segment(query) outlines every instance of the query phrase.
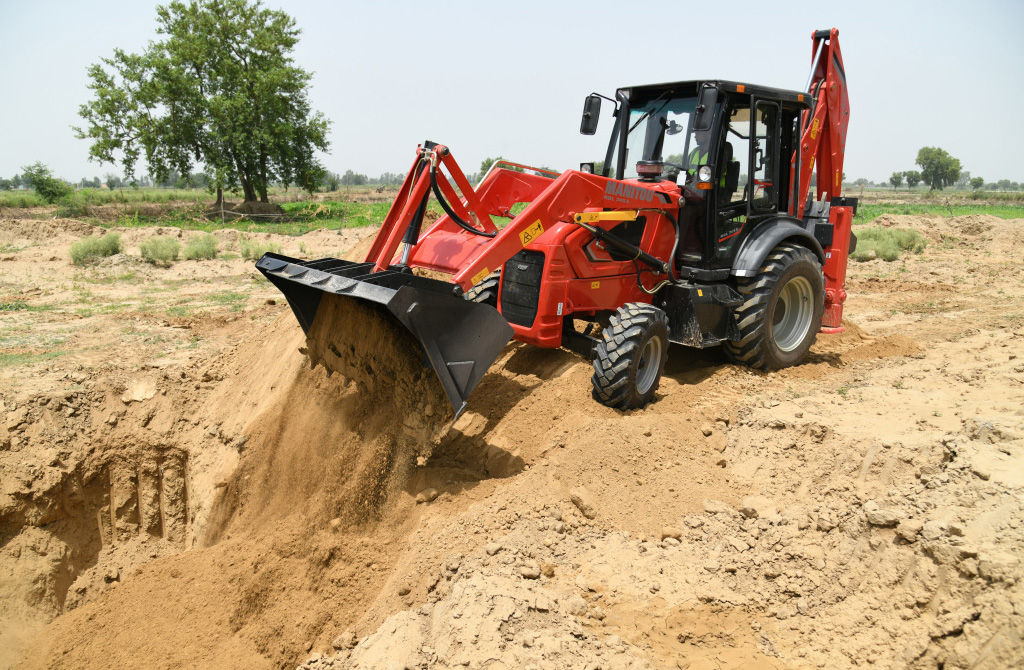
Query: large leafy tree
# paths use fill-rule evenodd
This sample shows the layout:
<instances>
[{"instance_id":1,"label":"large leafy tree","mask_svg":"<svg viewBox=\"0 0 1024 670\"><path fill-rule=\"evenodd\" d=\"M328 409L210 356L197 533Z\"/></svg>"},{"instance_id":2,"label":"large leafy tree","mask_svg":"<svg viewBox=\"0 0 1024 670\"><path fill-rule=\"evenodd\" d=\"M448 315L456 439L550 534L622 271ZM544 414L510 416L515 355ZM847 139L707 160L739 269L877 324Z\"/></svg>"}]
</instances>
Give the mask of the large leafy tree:
<instances>
[{"instance_id":1,"label":"large leafy tree","mask_svg":"<svg viewBox=\"0 0 1024 670\"><path fill-rule=\"evenodd\" d=\"M960 176L961 164L959 159L954 158L941 148L933 147L924 147L919 150L916 162L922 169L921 173L922 179L933 190L940 190L947 186L955 185Z\"/></svg>"},{"instance_id":2,"label":"large leafy tree","mask_svg":"<svg viewBox=\"0 0 1024 670\"><path fill-rule=\"evenodd\" d=\"M198 163L211 175L211 187L241 190L246 201L267 201L267 188L273 180L314 190L325 172L315 156L315 150L327 150L328 120L312 110L306 93L312 75L295 65L291 56L300 32L292 18L282 11L264 8L259 0L193 0L186 3L177 1L157 8L157 33L162 37L137 55L119 50L88 69L94 98L78 110L87 125L75 129L78 137L92 140L90 159L114 163L120 155L126 178L133 179L138 161L144 157L157 181L164 181L174 172L187 176Z\"/></svg>"}]
</instances>

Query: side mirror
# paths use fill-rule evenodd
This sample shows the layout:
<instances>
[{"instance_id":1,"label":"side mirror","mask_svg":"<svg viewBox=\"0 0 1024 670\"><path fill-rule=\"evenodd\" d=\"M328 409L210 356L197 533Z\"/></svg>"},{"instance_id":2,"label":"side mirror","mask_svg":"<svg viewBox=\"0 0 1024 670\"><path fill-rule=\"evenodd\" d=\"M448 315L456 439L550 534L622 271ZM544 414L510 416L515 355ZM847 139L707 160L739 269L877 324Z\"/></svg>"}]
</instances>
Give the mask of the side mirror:
<instances>
[{"instance_id":1,"label":"side mirror","mask_svg":"<svg viewBox=\"0 0 1024 670\"><path fill-rule=\"evenodd\" d=\"M694 120L694 130L710 130L713 119L713 113L717 100L718 89L711 84L706 84L701 87L698 97L695 119Z\"/></svg>"},{"instance_id":2,"label":"side mirror","mask_svg":"<svg viewBox=\"0 0 1024 670\"><path fill-rule=\"evenodd\" d=\"M594 135L597 129L602 102L600 97L594 94L590 94L586 99L582 117L580 132L585 135Z\"/></svg>"}]
</instances>

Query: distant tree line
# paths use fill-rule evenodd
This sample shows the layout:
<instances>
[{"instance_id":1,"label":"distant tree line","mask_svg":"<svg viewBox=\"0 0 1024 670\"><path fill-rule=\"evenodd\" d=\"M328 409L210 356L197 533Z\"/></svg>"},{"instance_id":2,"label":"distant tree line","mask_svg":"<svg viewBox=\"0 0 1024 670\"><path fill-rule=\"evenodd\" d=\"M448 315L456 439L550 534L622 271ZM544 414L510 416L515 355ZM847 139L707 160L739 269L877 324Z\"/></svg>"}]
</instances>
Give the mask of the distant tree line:
<instances>
[{"instance_id":1,"label":"distant tree line","mask_svg":"<svg viewBox=\"0 0 1024 670\"><path fill-rule=\"evenodd\" d=\"M932 190L942 190L947 187L961 189L1001 191L1017 191L1024 190L1024 184L1004 179L997 182L987 182L981 177L972 177L971 173L962 169L961 161L939 147L924 147L919 150L916 163L922 170L897 171L892 173L888 180L888 184L897 189L905 183L909 189L913 189L922 182ZM853 181L851 185L863 187L868 186L885 186L886 182L873 183L864 177Z\"/></svg>"}]
</instances>

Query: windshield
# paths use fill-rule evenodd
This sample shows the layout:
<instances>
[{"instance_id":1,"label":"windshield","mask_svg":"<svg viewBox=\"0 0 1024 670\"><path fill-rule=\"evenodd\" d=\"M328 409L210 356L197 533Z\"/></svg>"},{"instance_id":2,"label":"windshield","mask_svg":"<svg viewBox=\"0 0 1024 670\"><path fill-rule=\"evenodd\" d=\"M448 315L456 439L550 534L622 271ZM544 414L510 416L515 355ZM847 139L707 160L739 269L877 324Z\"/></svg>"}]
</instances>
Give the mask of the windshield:
<instances>
[{"instance_id":1,"label":"windshield","mask_svg":"<svg viewBox=\"0 0 1024 670\"><path fill-rule=\"evenodd\" d=\"M686 168L686 158L689 146L696 146L690 138L697 97L670 97L671 93L667 91L660 96L646 101L638 101L630 108L624 178L637 178L636 161L660 159ZM667 166L665 176L672 179L672 168Z\"/></svg>"}]
</instances>

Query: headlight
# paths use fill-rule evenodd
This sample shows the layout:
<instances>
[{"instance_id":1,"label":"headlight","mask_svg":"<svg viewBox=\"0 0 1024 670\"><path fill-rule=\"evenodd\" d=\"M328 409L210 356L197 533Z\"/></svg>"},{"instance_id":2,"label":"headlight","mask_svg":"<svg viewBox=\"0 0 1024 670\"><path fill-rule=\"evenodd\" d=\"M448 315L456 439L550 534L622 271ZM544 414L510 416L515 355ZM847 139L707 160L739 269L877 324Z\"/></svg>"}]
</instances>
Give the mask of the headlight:
<instances>
[{"instance_id":1,"label":"headlight","mask_svg":"<svg viewBox=\"0 0 1024 670\"><path fill-rule=\"evenodd\" d=\"M699 168L698 175L698 180L701 182L710 182L712 177L712 170L710 166L704 165Z\"/></svg>"}]
</instances>

